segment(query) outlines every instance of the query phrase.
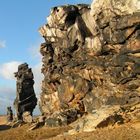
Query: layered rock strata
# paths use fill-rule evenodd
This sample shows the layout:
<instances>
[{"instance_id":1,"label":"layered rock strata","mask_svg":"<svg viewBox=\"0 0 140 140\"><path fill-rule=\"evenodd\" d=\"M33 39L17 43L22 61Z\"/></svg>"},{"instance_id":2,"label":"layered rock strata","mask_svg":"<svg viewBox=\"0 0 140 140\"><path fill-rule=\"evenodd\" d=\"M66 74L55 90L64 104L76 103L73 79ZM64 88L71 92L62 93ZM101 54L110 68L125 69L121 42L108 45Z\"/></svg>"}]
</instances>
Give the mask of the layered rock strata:
<instances>
[{"instance_id":1,"label":"layered rock strata","mask_svg":"<svg viewBox=\"0 0 140 140\"><path fill-rule=\"evenodd\" d=\"M52 124L71 123L84 114L89 113L94 114L96 110L100 110L103 106L109 108L115 106L122 108L128 106L132 107L134 105L139 104L140 100L140 4L139 0L106 0L108 1L100 0L96 0L90 5L66 5L52 8L50 16L47 19L47 23L38 30L45 40L45 42L41 44L40 51L43 57L42 60L43 64L42 68L42 72L44 75L44 79L42 83L42 91L40 99L40 107L42 114L46 116Z\"/></svg>"}]
</instances>

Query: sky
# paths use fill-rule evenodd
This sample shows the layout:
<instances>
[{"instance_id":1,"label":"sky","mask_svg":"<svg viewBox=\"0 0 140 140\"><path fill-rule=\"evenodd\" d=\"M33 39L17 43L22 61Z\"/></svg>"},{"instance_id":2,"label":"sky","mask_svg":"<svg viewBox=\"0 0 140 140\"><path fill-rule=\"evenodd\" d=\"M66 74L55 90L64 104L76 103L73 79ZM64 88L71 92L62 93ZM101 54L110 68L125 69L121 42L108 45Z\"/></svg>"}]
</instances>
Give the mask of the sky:
<instances>
[{"instance_id":1,"label":"sky","mask_svg":"<svg viewBox=\"0 0 140 140\"><path fill-rule=\"evenodd\" d=\"M13 73L17 71L17 69L18 65L22 63L27 62L32 69L34 74L35 79L35 84L34 86L37 97L39 98L39 94L41 93L41 82L43 78L43 76L41 73L41 56L39 52L39 46L42 41L43 44L44 40L40 35L38 31L39 27L47 23L46 18L50 13L50 9L55 6L69 4L74 4L83 3L90 4L92 0L0 0L0 114L5 114L7 106L12 106L13 110L14 110L13 106L13 102L15 98L16 94L16 80ZM39 108L35 109L35 114L39 113Z\"/></svg>"}]
</instances>

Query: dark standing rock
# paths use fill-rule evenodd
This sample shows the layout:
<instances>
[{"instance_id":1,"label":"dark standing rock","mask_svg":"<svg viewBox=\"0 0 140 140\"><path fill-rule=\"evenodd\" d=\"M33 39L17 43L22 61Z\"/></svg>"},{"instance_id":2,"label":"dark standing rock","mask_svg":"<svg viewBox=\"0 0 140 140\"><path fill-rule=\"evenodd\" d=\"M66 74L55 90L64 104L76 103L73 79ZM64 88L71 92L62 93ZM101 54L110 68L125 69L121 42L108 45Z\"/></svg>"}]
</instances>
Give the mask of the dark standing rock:
<instances>
[{"instance_id":1,"label":"dark standing rock","mask_svg":"<svg viewBox=\"0 0 140 140\"><path fill-rule=\"evenodd\" d=\"M33 110L37 104L37 98L36 98L33 86L34 85L33 74L31 68L29 68L27 63L25 63L18 66L18 72L15 73L15 76L17 79L16 85L17 87L16 100L15 98L14 104L16 111L18 120L23 120L23 118L22 118L24 113L27 114L27 113L24 112L28 112L28 116L29 115L29 113L31 117L32 115ZM24 116L26 116L25 114ZM25 118L24 120L26 120Z\"/></svg>"},{"instance_id":2,"label":"dark standing rock","mask_svg":"<svg viewBox=\"0 0 140 140\"><path fill-rule=\"evenodd\" d=\"M7 107L7 121L9 122L13 121L13 112L11 108L11 106Z\"/></svg>"}]
</instances>

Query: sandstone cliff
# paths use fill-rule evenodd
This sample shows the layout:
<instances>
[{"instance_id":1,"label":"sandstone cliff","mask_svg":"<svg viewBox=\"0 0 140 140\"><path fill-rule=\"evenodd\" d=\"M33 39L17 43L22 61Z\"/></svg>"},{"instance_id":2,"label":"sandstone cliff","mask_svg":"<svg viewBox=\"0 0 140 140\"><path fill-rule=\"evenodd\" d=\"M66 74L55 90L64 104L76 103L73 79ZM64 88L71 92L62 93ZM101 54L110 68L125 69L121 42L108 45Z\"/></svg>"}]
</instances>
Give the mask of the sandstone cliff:
<instances>
[{"instance_id":1,"label":"sandstone cliff","mask_svg":"<svg viewBox=\"0 0 140 140\"><path fill-rule=\"evenodd\" d=\"M109 125L102 122L107 121L113 120L112 124L118 122L123 123L124 121L137 120L140 116L139 112L140 108L139 104L140 100L140 0L96 0L90 5L81 4L77 5L68 5L52 8L50 16L47 19L47 24L41 27L39 31L42 36L45 40L45 42L41 44L40 51L43 57L42 60L43 64L42 68L42 72L44 75L44 79L42 83L42 89L40 107L42 114L46 116L46 123L49 125L53 125L68 124L76 120L81 116L84 120L87 119L97 123L93 125L93 129L105 125Z\"/></svg>"}]
</instances>

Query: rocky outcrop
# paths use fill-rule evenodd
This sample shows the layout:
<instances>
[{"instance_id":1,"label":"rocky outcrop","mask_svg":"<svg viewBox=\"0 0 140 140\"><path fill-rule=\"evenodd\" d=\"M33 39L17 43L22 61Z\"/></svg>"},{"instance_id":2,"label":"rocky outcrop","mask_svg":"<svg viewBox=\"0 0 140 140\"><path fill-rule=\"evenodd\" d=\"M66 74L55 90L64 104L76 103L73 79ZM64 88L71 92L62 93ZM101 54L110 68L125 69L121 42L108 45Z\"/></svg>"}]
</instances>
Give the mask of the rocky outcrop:
<instances>
[{"instance_id":1,"label":"rocky outcrop","mask_svg":"<svg viewBox=\"0 0 140 140\"><path fill-rule=\"evenodd\" d=\"M140 4L139 0L106 0L108 1L100 0L96 0L90 5L69 5L51 8L51 15L47 18L47 24L41 27L39 31L42 36L45 40L45 42L41 44L40 51L43 57L42 60L43 64L42 68L42 72L44 75L44 79L42 83L42 91L40 99L40 108L42 112L47 118L46 120L51 119L52 125L68 124L85 114L91 114L93 115L104 106L106 109L111 107L118 108L115 112L119 111L127 106L131 107L140 103L140 98L140 26ZM107 117L101 119L95 127L100 126L99 123L110 116L104 115ZM101 112L98 116L102 116Z\"/></svg>"},{"instance_id":2,"label":"rocky outcrop","mask_svg":"<svg viewBox=\"0 0 140 140\"><path fill-rule=\"evenodd\" d=\"M15 76L17 79L16 85L17 89L16 94L16 98L14 102L15 110L16 108L17 118L19 120L21 120L25 122L32 122L32 113L34 109L37 104L37 100L34 90L33 86L34 84L32 69L28 67L28 64L26 63L24 63L18 66L18 72L15 73Z\"/></svg>"}]
</instances>

